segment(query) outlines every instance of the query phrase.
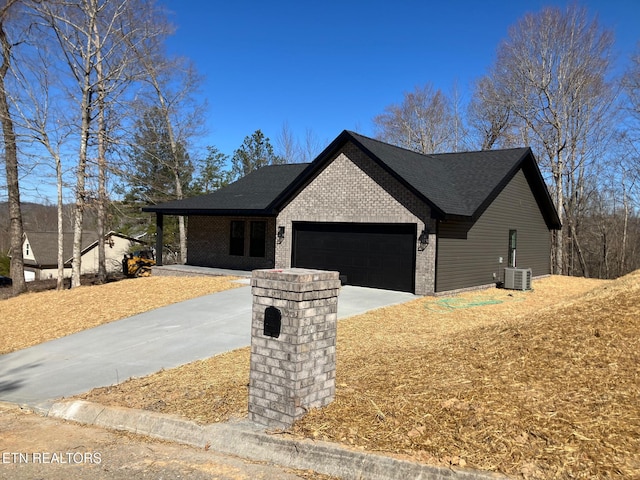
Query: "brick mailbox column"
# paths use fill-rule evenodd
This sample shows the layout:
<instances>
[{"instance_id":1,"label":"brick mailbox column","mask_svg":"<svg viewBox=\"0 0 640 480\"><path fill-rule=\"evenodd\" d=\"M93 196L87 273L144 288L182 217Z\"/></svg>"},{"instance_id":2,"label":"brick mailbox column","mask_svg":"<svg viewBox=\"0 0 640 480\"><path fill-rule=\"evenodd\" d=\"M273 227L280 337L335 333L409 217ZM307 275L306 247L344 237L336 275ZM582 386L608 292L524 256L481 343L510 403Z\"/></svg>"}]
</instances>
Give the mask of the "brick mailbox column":
<instances>
[{"instance_id":1,"label":"brick mailbox column","mask_svg":"<svg viewBox=\"0 0 640 480\"><path fill-rule=\"evenodd\" d=\"M338 272L293 268L281 270L255 270L251 280L253 300L248 419L273 428L288 428L309 409L323 407L333 401L335 393L337 299L340 287Z\"/></svg>"}]
</instances>

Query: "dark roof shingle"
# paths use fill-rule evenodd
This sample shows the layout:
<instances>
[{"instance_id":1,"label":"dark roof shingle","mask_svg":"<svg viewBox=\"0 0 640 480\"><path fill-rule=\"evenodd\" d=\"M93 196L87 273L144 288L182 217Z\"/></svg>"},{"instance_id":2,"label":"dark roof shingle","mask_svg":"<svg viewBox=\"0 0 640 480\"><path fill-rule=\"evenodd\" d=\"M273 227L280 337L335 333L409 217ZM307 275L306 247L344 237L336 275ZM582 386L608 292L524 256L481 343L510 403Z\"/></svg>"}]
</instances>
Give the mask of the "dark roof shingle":
<instances>
[{"instance_id":1,"label":"dark roof shingle","mask_svg":"<svg viewBox=\"0 0 640 480\"><path fill-rule=\"evenodd\" d=\"M531 151L527 148L425 155L381 142L349 131L354 139L437 209L447 215L472 217L492 193L510 173L515 173L524 157Z\"/></svg>"},{"instance_id":2,"label":"dark roof shingle","mask_svg":"<svg viewBox=\"0 0 640 480\"><path fill-rule=\"evenodd\" d=\"M276 214L272 209L272 204L293 181L309 164L285 164L265 166L254 171L234 182L212 193L163 203L158 205L144 207L143 211L177 215L188 214L222 215L227 214Z\"/></svg>"},{"instance_id":3,"label":"dark roof shingle","mask_svg":"<svg viewBox=\"0 0 640 480\"><path fill-rule=\"evenodd\" d=\"M280 207L306 185L310 179L326 165L346 142L352 142L364 151L376 162L428 204L439 218L461 218L476 219L521 168L525 171L549 228L561 228L559 219L530 148L521 148L426 155L398 147L352 132L344 130L311 164L290 164L262 167L237 181L211 194L145 207L143 211L179 215L222 215L237 214L276 215Z\"/></svg>"},{"instance_id":4,"label":"dark roof shingle","mask_svg":"<svg viewBox=\"0 0 640 480\"><path fill-rule=\"evenodd\" d=\"M26 238L35 258L35 263L31 260L25 260L25 264L30 265L39 265L43 266L50 265L57 265L57 248L58 236L57 232L25 232ZM73 232L65 232L63 235L63 256L65 263L70 263L73 250ZM82 243L82 250L84 250L93 243L97 241L98 237L94 232L83 232Z\"/></svg>"}]
</instances>

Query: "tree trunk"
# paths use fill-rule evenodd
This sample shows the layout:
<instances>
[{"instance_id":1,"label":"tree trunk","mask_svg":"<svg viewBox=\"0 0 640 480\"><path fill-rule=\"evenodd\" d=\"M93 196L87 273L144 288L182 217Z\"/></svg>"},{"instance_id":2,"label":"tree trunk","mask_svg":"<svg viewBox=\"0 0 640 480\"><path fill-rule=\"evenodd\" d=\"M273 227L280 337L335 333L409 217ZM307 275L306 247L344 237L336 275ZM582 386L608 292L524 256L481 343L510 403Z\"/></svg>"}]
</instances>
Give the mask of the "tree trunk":
<instances>
[{"instance_id":1,"label":"tree trunk","mask_svg":"<svg viewBox=\"0 0 640 480\"><path fill-rule=\"evenodd\" d=\"M105 283L107 279L105 243L106 231L106 174L105 172L106 168L104 159L99 152L98 165L98 188L97 211L97 224L98 246L98 278L100 283ZM101 150L102 139L99 139L99 145L98 150ZM99 134L100 138L103 135Z\"/></svg>"},{"instance_id":2,"label":"tree trunk","mask_svg":"<svg viewBox=\"0 0 640 480\"><path fill-rule=\"evenodd\" d=\"M571 235L582 271L584 277L589 278L589 272L581 245L575 228L572 222L570 226ZM607 268L607 276L608 274L608 266Z\"/></svg>"},{"instance_id":3,"label":"tree trunk","mask_svg":"<svg viewBox=\"0 0 640 480\"><path fill-rule=\"evenodd\" d=\"M56 172L57 194L57 281L56 286L57 290L62 290L64 287L64 243L63 205L63 197L62 168L61 161L59 156L56 156Z\"/></svg>"},{"instance_id":4,"label":"tree trunk","mask_svg":"<svg viewBox=\"0 0 640 480\"><path fill-rule=\"evenodd\" d=\"M564 220L564 190L562 173L564 168L561 157L559 155L555 166L555 170L553 175L554 179L555 195L555 205L559 218L561 224ZM564 235L560 229L554 237L555 242L554 247L554 261L553 270L555 274L560 275L564 273L563 257L564 253Z\"/></svg>"},{"instance_id":5,"label":"tree trunk","mask_svg":"<svg viewBox=\"0 0 640 480\"><path fill-rule=\"evenodd\" d=\"M184 216L179 216L179 224L180 246L181 250L180 259L180 264L186 264L187 258L187 251L186 232L186 228Z\"/></svg>"},{"instance_id":6,"label":"tree trunk","mask_svg":"<svg viewBox=\"0 0 640 480\"><path fill-rule=\"evenodd\" d=\"M180 200L183 199L183 192L179 169L179 155L177 141L176 141L168 109L165 100L160 91L158 84L156 82L156 89L165 119L174 165L172 170L174 175L176 191L176 199ZM178 216L179 225L180 247L180 264L185 264L187 256L186 229L185 227L184 216Z\"/></svg>"},{"instance_id":7,"label":"tree trunk","mask_svg":"<svg viewBox=\"0 0 640 480\"><path fill-rule=\"evenodd\" d=\"M81 267L82 242L84 219L84 211L86 204L86 193L85 189L86 177L87 153L89 134L90 112L90 91L86 90L83 95L82 110L82 122L81 131L82 131L78 165L76 171L76 183L75 202L73 222L73 252L71 288L80 287Z\"/></svg>"},{"instance_id":8,"label":"tree trunk","mask_svg":"<svg viewBox=\"0 0 640 480\"><path fill-rule=\"evenodd\" d=\"M92 102L91 69L91 56L87 53L92 51L92 42L90 36L87 41L83 76L81 110L81 121L80 144L78 164L76 172L76 181L75 204L73 224L73 250L72 271L71 288L80 287L81 269L82 242L84 219L84 211L86 204L86 190L85 192L87 159L90 130Z\"/></svg>"},{"instance_id":9,"label":"tree trunk","mask_svg":"<svg viewBox=\"0 0 640 480\"><path fill-rule=\"evenodd\" d=\"M187 256L186 228L185 223L185 219L182 215L178 217L179 228L180 244L180 264L186 264ZM177 171L175 172L176 188L176 195L178 199L182 199L183 195L182 186L180 181L180 177Z\"/></svg>"},{"instance_id":10,"label":"tree trunk","mask_svg":"<svg viewBox=\"0 0 640 480\"><path fill-rule=\"evenodd\" d=\"M608 255L607 234L605 229L602 234L602 244L603 248L602 255L604 266L604 278L608 279L610 278L609 266L608 261ZM601 275L600 278L603 278Z\"/></svg>"},{"instance_id":11,"label":"tree trunk","mask_svg":"<svg viewBox=\"0 0 640 480\"><path fill-rule=\"evenodd\" d=\"M2 126L5 154L6 177L8 197L10 222L10 239L11 251L10 274L13 281L13 291L15 295L26 291L26 284L24 276L24 263L22 247L24 233L22 219L20 194L16 138L13 122L10 114L5 82L6 75L9 69L11 57L11 43L8 41L4 27L5 16L10 3L0 12L0 42L2 49L2 63L0 67L0 120Z\"/></svg>"},{"instance_id":12,"label":"tree trunk","mask_svg":"<svg viewBox=\"0 0 640 480\"><path fill-rule=\"evenodd\" d=\"M624 216L621 251L620 258L618 275L622 275L626 274L626 256L627 240L628 230L629 210L629 206L624 179L623 180L623 196Z\"/></svg>"},{"instance_id":13,"label":"tree trunk","mask_svg":"<svg viewBox=\"0 0 640 480\"><path fill-rule=\"evenodd\" d=\"M179 169L179 155L177 141L176 141L170 116L165 103L164 98L160 92L158 85L156 88L162 107L165 118L174 164L173 170L176 186L176 199L180 200L183 199L183 192ZM184 216L179 216L180 256L180 264L185 264L187 257L187 251L186 232Z\"/></svg>"},{"instance_id":14,"label":"tree trunk","mask_svg":"<svg viewBox=\"0 0 640 480\"><path fill-rule=\"evenodd\" d=\"M98 160L98 183L97 216L98 252L98 276L99 282L104 283L107 279L105 245L106 225L106 205L107 201L106 188L106 132L104 74L103 73L101 52L97 30L94 25L94 32L96 48L96 70L98 89L98 97L97 101L98 107Z\"/></svg>"}]
</instances>

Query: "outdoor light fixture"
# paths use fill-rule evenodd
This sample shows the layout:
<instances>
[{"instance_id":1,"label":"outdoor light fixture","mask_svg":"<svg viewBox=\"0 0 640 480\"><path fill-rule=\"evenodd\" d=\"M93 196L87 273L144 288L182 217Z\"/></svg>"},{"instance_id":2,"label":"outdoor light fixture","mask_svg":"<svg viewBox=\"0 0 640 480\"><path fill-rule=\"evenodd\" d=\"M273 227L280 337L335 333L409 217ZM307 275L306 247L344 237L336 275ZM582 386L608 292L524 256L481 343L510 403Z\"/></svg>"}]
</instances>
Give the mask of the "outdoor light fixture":
<instances>
[{"instance_id":1,"label":"outdoor light fixture","mask_svg":"<svg viewBox=\"0 0 640 480\"><path fill-rule=\"evenodd\" d=\"M285 235L285 226L279 226L278 228L277 237L278 243L282 243L284 239Z\"/></svg>"},{"instance_id":2,"label":"outdoor light fixture","mask_svg":"<svg viewBox=\"0 0 640 480\"><path fill-rule=\"evenodd\" d=\"M425 250L426 248L429 243L429 234L427 228L425 228L421 233L418 239L419 243L418 249L421 251Z\"/></svg>"}]
</instances>

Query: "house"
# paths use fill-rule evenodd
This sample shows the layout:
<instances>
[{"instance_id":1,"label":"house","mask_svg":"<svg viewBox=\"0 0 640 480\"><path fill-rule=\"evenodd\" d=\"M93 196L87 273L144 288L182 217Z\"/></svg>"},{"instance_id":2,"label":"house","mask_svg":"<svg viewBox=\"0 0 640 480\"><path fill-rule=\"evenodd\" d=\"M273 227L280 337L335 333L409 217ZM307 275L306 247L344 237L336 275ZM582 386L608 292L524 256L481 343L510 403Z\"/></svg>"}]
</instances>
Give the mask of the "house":
<instances>
[{"instance_id":1,"label":"house","mask_svg":"<svg viewBox=\"0 0 640 480\"><path fill-rule=\"evenodd\" d=\"M270 166L264 167L211 194L145 207L144 211L157 213L158 245L162 245L163 215L183 215L188 217L188 264L204 266L243 269L306 267L339 271L343 280L350 284L427 294L493 285L503 279L505 266L531 267L534 277L550 274L551 232L562 227L532 152L529 148L429 155L423 155L344 130L312 163Z\"/></svg>"},{"instance_id":2,"label":"house","mask_svg":"<svg viewBox=\"0 0 640 480\"><path fill-rule=\"evenodd\" d=\"M58 236L57 232L26 232L23 241L23 254L25 270L25 279L28 281L49 279L57 277L57 262ZM122 272L122 259L125 253L129 252L133 245L144 246L143 242L112 231L105 235L105 256L107 272ZM81 274L94 274L98 272L98 235L92 232L84 232L82 242ZM64 277L70 277L72 261L73 233L63 233L63 239Z\"/></svg>"}]
</instances>

